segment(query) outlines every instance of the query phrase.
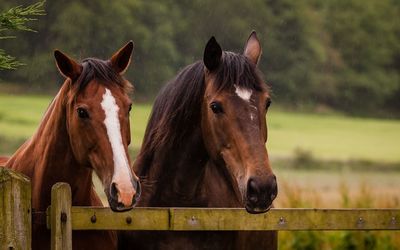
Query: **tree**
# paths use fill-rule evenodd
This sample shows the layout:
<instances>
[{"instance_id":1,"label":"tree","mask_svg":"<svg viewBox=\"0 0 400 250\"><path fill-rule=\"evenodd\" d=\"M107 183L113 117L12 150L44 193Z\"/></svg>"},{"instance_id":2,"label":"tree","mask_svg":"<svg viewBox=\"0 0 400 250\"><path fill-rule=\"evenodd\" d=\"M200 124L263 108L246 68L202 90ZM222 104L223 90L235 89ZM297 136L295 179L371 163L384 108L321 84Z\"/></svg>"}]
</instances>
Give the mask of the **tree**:
<instances>
[{"instance_id":1,"label":"tree","mask_svg":"<svg viewBox=\"0 0 400 250\"><path fill-rule=\"evenodd\" d=\"M40 33L24 32L18 35L18 43L6 43L0 47L22 61L29 61L29 67L22 67L18 70L3 71L1 76L4 82L23 85L29 90L54 91L58 86L53 83L61 80L53 62L52 52L56 47L79 59L89 57L108 58L113 51L129 40L134 40L133 64L125 76L134 83L136 91L135 96L143 100L151 100L165 82L176 74L180 68L201 58L205 44L211 36L215 36L224 49L241 52L246 38L252 30L256 30L262 43L263 53L259 66L267 81L272 87L272 93L277 102L289 108L313 108L326 106L349 113L369 115L400 115L400 23L398 19L400 12L400 1L396 0L278 0L255 0L251 1L231 0L220 1L208 0L121 0L117 1L97 0L71 0L67 1L47 1L46 13L41 22L33 22L30 27ZM7 9L11 6L39 0L1 0L0 9Z\"/></svg>"},{"instance_id":2,"label":"tree","mask_svg":"<svg viewBox=\"0 0 400 250\"><path fill-rule=\"evenodd\" d=\"M44 6L45 1L43 1L24 7L20 6L14 7L3 13L0 13L0 39L8 39L15 38L15 36L9 35L9 31L18 31L16 30L35 32L35 31L27 26L27 23L34 20L38 20L33 16L39 16L45 14L43 6ZM15 57L9 55L2 49L0 49L0 70L9 69L15 69L19 66L23 65L23 63L17 61Z\"/></svg>"},{"instance_id":3,"label":"tree","mask_svg":"<svg viewBox=\"0 0 400 250\"><path fill-rule=\"evenodd\" d=\"M371 112L381 113L388 109L399 110L398 107L384 107L385 103L397 91L397 99L400 86L399 69L395 59L400 53L399 25L398 18L400 7L398 1L352 0L335 0L328 3L326 28L330 35L333 48L339 52L339 56L343 66L338 68L335 76L339 85L337 94L331 104L337 108L360 114L367 114Z\"/></svg>"}]
</instances>

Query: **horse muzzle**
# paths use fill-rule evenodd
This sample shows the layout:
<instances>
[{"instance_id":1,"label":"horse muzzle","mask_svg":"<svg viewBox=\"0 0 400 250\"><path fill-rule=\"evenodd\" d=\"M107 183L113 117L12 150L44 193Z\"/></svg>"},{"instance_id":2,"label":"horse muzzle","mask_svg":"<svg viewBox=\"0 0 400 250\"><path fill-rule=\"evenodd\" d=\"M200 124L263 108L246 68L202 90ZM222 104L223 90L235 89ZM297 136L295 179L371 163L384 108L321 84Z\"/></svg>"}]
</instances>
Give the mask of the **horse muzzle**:
<instances>
[{"instance_id":1,"label":"horse muzzle","mask_svg":"<svg viewBox=\"0 0 400 250\"><path fill-rule=\"evenodd\" d=\"M250 177L247 183L247 187L245 203L245 207L247 212L255 214L258 213L262 213L266 212L271 208L273 200L276 198L278 192L277 183L275 175L270 175L266 178L256 177Z\"/></svg>"},{"instance_id":2,"label":"horse muzzle","mask_svg":"<svg viewBox=\"0 0 400 250\"><path fill-rule=\"evenodd\" d=\"M118 185L118 183L112 182L108 192L107 193L108 201L111 209L116 212L121 212L126 211L132 209L138 200L141 194L141 186L139 180L135 180L131 179L131 187L122 185Z\"/></svg>"}]
</instances>

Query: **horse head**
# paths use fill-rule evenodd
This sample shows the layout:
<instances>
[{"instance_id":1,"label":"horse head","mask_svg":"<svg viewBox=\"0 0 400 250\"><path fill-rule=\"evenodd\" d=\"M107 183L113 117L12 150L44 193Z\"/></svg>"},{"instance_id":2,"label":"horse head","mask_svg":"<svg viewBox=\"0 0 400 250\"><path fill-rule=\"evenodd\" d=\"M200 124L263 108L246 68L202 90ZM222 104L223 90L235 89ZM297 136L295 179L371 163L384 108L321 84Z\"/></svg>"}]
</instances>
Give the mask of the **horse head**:
<instances>
[{"instance_id":1,"label":"horse head","mask_svg":"<svg viewBox=\"0 0 400 250\"><path fill-rule=\"evenodd\" d=\"M257 65L261 55L261 47L257 35L253 32L246 43L243 54L238 54L230 52L224 52L213 36L205 47L203 60L205 67L205 90L202 108L202 116L201 123L205 145L210 156L217 166L223 166L223 170L234 188L237 195L250 213L258 213L267 211L271 206L273 201L277 195L277 183L276 178L272 171L267 151L265 144L268 136L266 119L267 111L272 101L267 86L263 81L258 70Z\"/></svg>"},{"instance_id":2,"label":"horse head","mask_svg":"<svg viewBox=\"0 0 400 250\"><path fill-rule=\"evenodd\" d=\"M140 186L138 178L131 169L131 160L128 153L128 146L131 140L129 116L132 104L129 95L130 83L122 77L130 62L134 43L130 42L105 61L92 58L86 59L79 63L57 49L54 54L59 71L66 78L70 86L65 103L66 128L74 157L80 165L94 170L101 180L111 208L115 211L122 211L132 208L140 194Z\"/></svg>"}]
</instances>

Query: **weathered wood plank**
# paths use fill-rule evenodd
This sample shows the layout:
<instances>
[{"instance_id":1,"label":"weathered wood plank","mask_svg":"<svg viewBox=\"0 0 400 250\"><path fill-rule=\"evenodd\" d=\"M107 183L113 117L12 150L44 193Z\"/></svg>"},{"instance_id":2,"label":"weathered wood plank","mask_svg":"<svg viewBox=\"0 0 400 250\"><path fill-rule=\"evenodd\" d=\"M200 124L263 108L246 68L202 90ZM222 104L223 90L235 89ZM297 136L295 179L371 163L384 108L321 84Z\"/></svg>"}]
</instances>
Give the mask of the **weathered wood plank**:
<instances>
[{"instance_id":1,"label":"weathered wood plank","mask_svg":"<svg viewBox=\"0 0 400 250\"><path fill-rule=\"evenodd\" d=\"M173 230L177 231L184 230L273 230L285 231L306 230L400 230L400 209L271 209L268 213L255 215L249 214L243 209L229 209L181 208L135 208L129 212L119 213L115 213L107 208L98 208L72 207L72 229L77 230L109 229L116 230ZM131 217L131 224L127 223L127 217ZM96 221L92 223L94 216L95 214Z\"/></svg>"},{"instance_id":2,"label":"weathered wood plank","mask_svg":"<svg viewBox=\"0 0 400 250\"><path fill-rule=\"evenodd\" d=\"M172 209L171 224L173 230L275 230L284 231L307 230L400 230L400 209L272 209L268 213L255 215L247 213L244 209Z\"/></svg>"},{"instance_id":3,"label":"weathered wood plank","mask_svg":"<svg viewBox=\"0 0 400 250\"><path fill-rule=\"evenodd\" d=\"M130 211L114 213L110 208L98 207L72 207L72 226L73 230L100 230L104 229L111 230L169 230L169 209L147 208L136 208Z\"/></svg>"},{"instance_id":4,"label":"weathered wood plank","mask_svg":"<svg viewBox=\"0 0 400 250\"><path fill-rule=\"evenodd\" d=\"M52 187L51 196L50 221L51 229L51 250L68 250L72 249L72 238L71 215L71 191L70 186L66 183L57 183Z\"/></svg>"},{"instance_id":5,"label":"weathered wood plank","mask_svg":"<svg viewBox=\"0 0 400 250\"><path fill-rule=\"evenodd\" d=\"M0 249L31 249L31 186L28 178L21 174L5 168L0 168Z\"/></svg>"}]
</instances>

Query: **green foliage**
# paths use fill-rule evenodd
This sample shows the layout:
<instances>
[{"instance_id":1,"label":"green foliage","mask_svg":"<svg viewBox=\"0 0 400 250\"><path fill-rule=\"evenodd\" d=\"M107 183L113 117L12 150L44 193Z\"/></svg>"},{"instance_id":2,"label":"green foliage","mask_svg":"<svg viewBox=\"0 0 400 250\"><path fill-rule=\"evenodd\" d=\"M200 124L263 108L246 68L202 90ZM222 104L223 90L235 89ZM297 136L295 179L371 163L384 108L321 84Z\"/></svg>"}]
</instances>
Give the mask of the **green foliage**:
<instances>
[{"instance_id":1,"label":"green foliage","mask_svg":"<svg viewBox=\"0 0 400 250\"><path fill-rule=\"evenodd\" d=\"M339 56L340 63L335 67L336 73L338 94L335 99L331 98L331 104L342 108L353 107L353 111L360 113L371 111L375 111L379 107L383 107L385 103L390 98L399 91L400 86L399 71L399 61L400 51L399 40L400 36L398 32L399 28L398 17L400 13L399 2L395 1L371 1L353 0L351 1L340 0L336 1L331 1L328 5L327 16L329 21L326 26L331 35L332 48L340 52Z\"/></svg>"},{"instance_id":2,"label":"green foliage","mask_svg":"<svg viewBox=\"0 0 400 250\"><path fill-rule=\"evenodd\" d=\"M50 1L46 3L47 14L44 21L36 23L33 28L41 33L25 33L20 35L19 43L6 43L3 48L22 60L29 61L29 66L3 76L8 82L23 83L35 89L54 89L61 80L54 65L51 51L56 47L79 59L94 56L106 59L118 48L130 39L135 42L133 65L127 73L127 78L135 84L138 98L151 99L166 81L173 77L180 68L201 58L205 44L213 34L225 49L240 52L251 30L256 30L260 37L264 52L259 66L273 89L273 96L280 103L294 109L329 107L343 112L374 116L400 116L400 24L397 20L400 15L400 2L395 0L301 0L297 1L285 0L278 1L266 0L243 1L235 0L222 1L200 0L189 1L163 0L148 1L138 0L104 1L72 1ZM3 0L0 8L4 8L16 0Z\"/></svg>"},{"instance_id":3,"label":"green foliage","mask_svg":"<svg viewBox=\"0 0 400 250\"><path fill-rule=\"evenodd\" d=\"M318 232L310 231L306 231L302 232L293 232L293 236L292 241L290 248L292 249L303 250L316 250L321 249L322 243L321 237L319 233Z\"/></svg>"},{"instance_id":4,"label":"green foliage","mask_svg":"<svg viewBox=\"0 0 400 250\"><path fill-rule=\"evenodd\" d=\"M8 30L16 30L31 31L35 31L25 25L28 21L38 20L31 16L39 16L45 14L43 7L45 1L43 1L24 7L20 6L14 7L3 13L0 13L0 32ZM2 37L2 39L8 38L10 37Z\"/></svg>"},{"instance_id":5,"label":"green foliage","mask_svg":"<svg viewBox=\"0 0 400 250\"><path fill-rule=\"evenodd\" d=\"M43 9L45 1L42 1L25 7L20 6L14 7L5 12L0 13L0 40L14 38L16 37L14 36L7 35L9 31L25 31L36 32L27 26L27 23L31 21L36 20L33 16L38 16L46 14ZM15 69L19 66L24 65L16 60L15 57L6 54L4 50L0 48L0 70L5 69Z\"/></svg>"},{"instance_id":6,"label":"green foliage","mask_svg":"<svg viewBox=\"0 0 400 250\"><path fill-rule=\"evenodd\" d=\"M9 69L15 69L19 66L23 65L23 64L17 61L16 61L15 57L8 55L3 51L5 50L0 49L0 70Z\"/></svg>"}]
</instances>

